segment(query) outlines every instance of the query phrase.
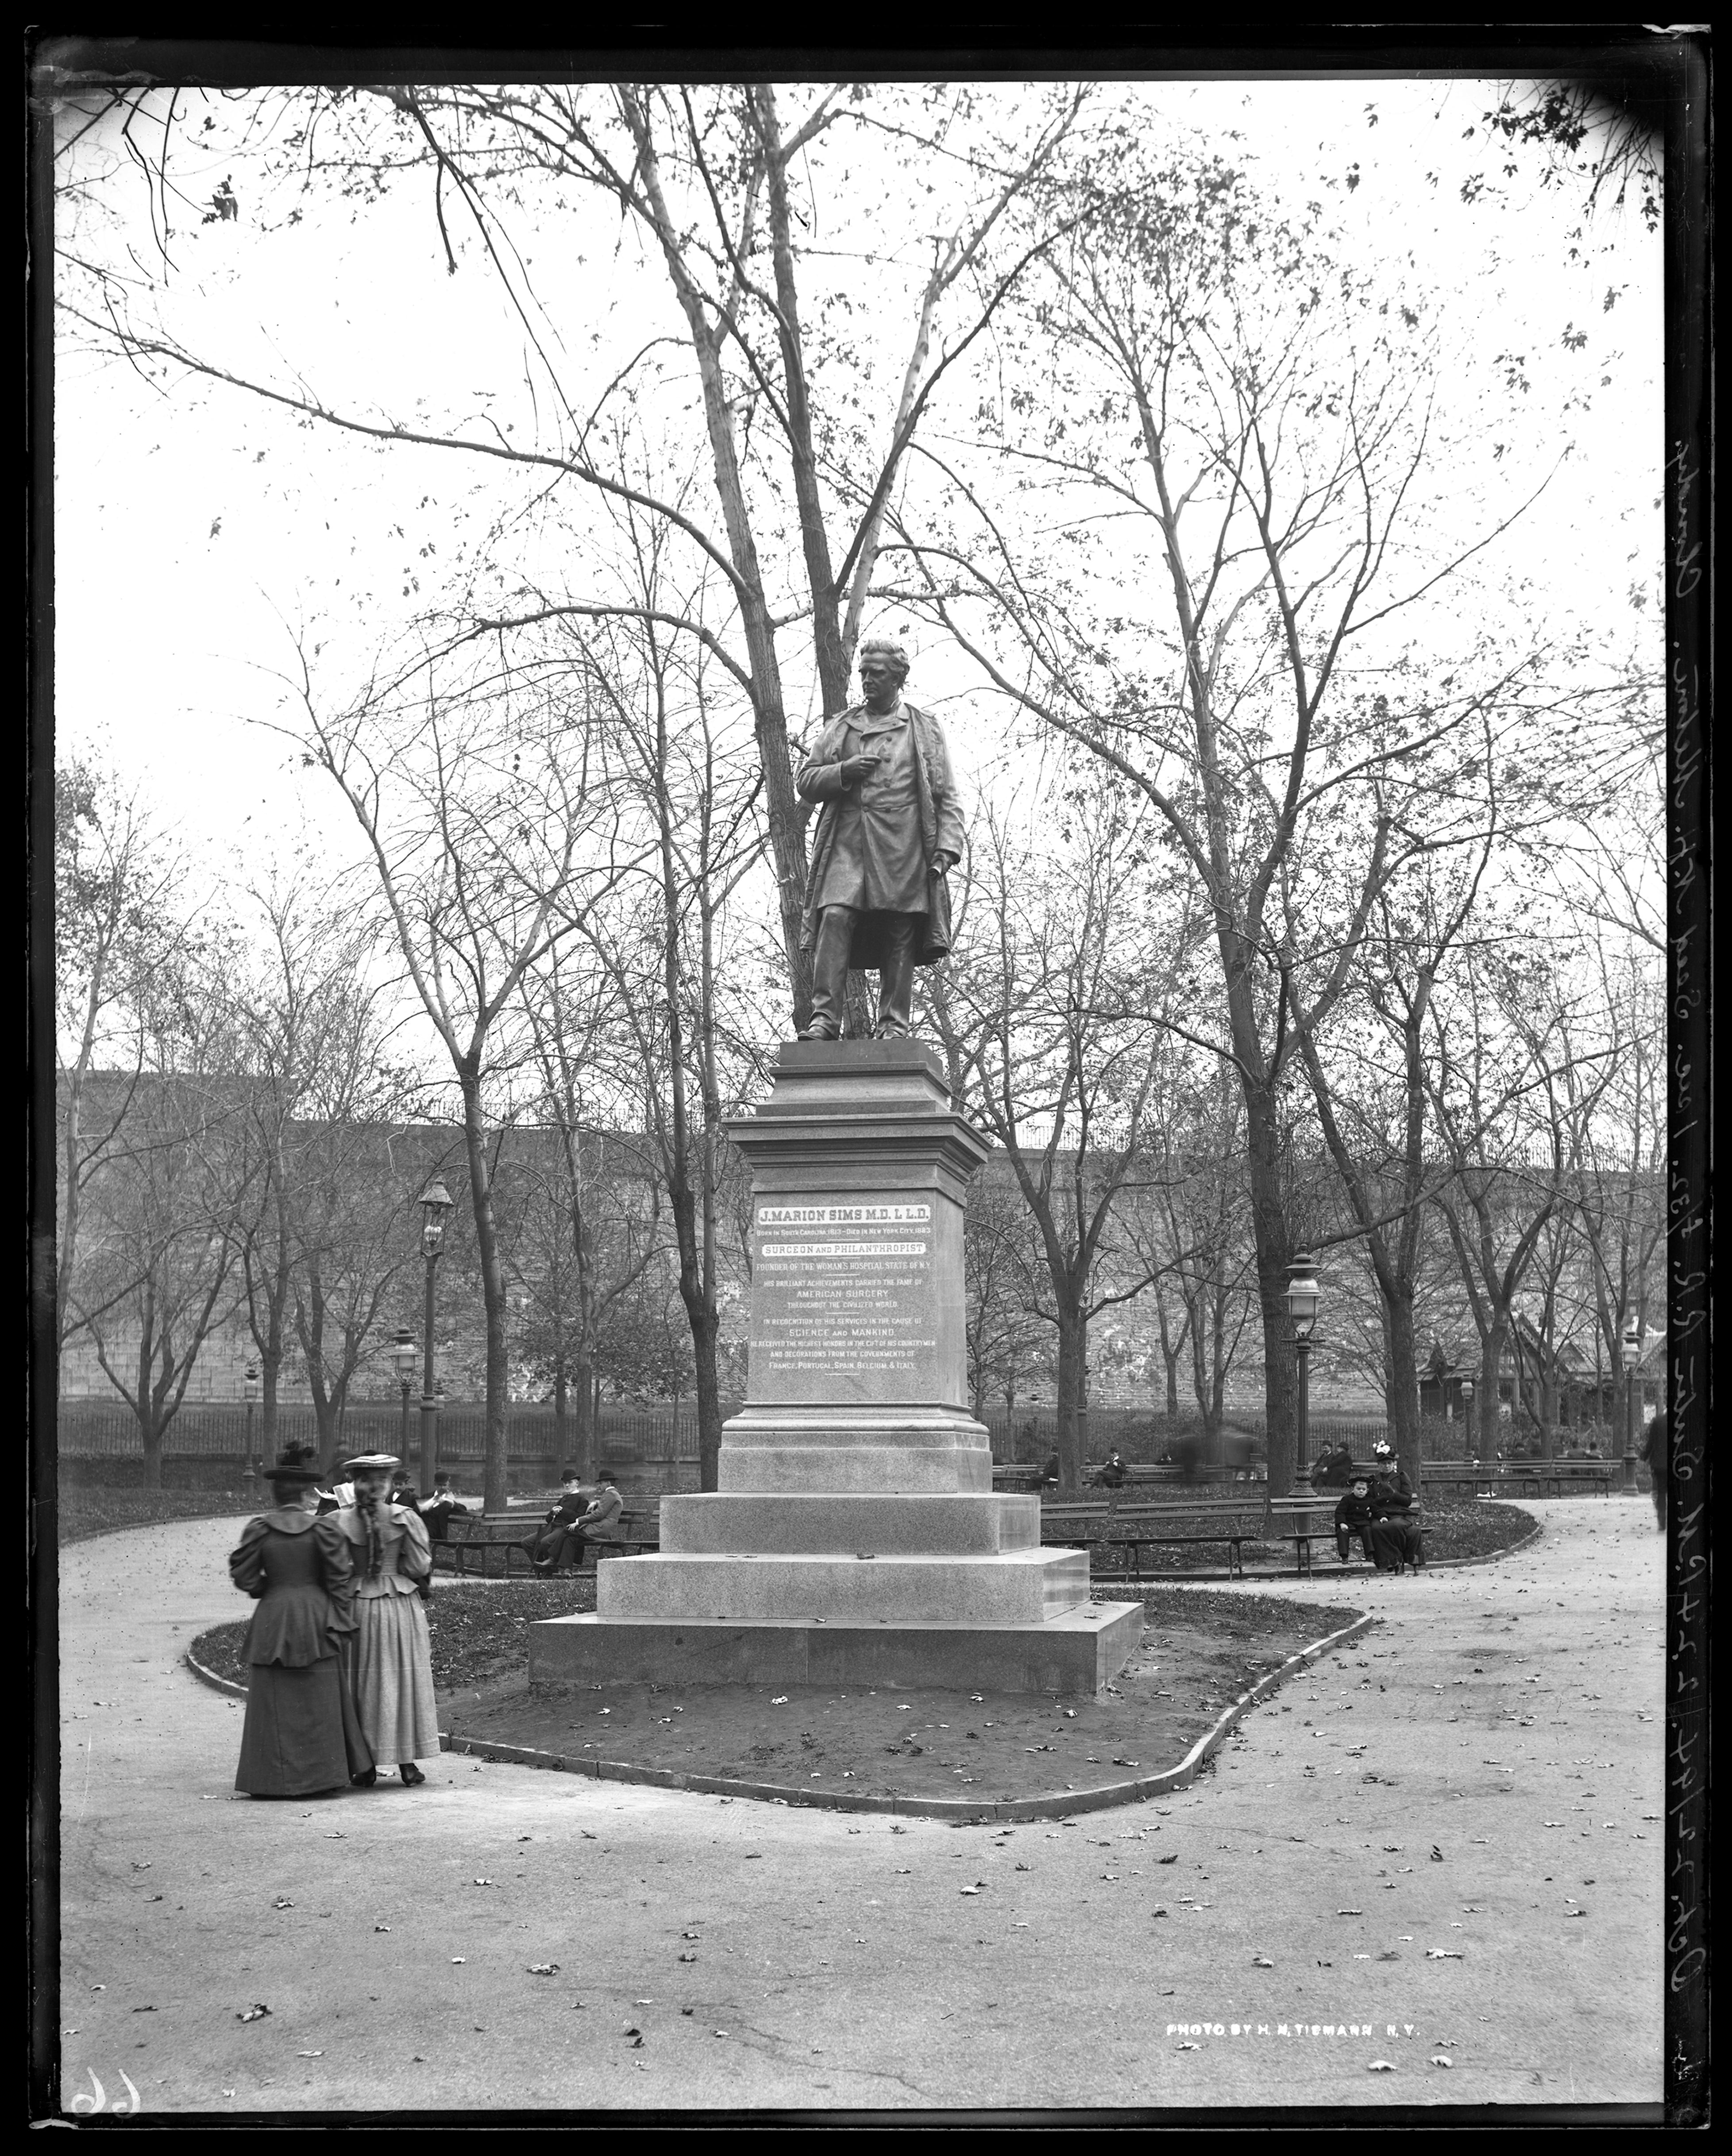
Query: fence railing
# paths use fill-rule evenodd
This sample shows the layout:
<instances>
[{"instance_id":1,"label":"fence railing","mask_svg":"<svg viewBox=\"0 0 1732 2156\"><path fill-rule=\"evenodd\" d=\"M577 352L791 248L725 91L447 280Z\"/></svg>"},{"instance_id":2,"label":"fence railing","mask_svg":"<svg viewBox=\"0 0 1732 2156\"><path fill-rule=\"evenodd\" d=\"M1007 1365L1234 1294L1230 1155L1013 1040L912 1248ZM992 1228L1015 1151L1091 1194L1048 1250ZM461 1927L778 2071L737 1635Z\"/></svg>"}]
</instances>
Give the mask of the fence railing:
<instances>
[{"instance_id":1,"label":"fence railing","mask_svg":"<svg viewBox=\"0 0 1732 2156\"><path fill-rule=\"evenodd\" d=\"M610 1459L696 1460L699 1454L696 1404L635 1406L606 1402L599 1414L599 1441ZM245 1406L226 1402L186 1404L163 1434L164 1456L245 1457L265 1451L262 1413L254 1409L249 1450ZM141 1457L144 1448L136 1419L124 1403L62 1400L57 1419L59 1451L88 1456ZM509 1451L518 1457L557 1460L575 1443L575 1424L568 1415L563 1433L551 1404L515 1404L511 1410ZM402 1409L393 1402L367 1401L351 1404L340 1421L340 1443L346 1450L401 1450ZM453 1465L486 1455L486 1411L480 1402L447 1402L438 1416L439 1457ZM315 1411L308 1405L283 1404L277 1409L275 1445L318 1444ZM412 1449L419 1445L419 1410L412 1399L409 1441ZM738 1412L739 1402L723 1403L724 1418Z\"/></svg>"},{"instance_id":2,"label":"fence railing","mask_svg":"<svg viewBox=\"0 0 1732 2156\"><path fill-rule=\"evenodd\" d=\"M696 1462L699 1454L696 1405L603 1403L598 1444L608 1460ZM1190 1440L1203 1443L1203 1424L1195 1414L1170 1418L1133 1406L1101 1406L1087 1411L1086 1454L1096 1460L1117 1450L1130 1464L1151 1464ZM247 1459L265 1450L262 1412L255 1408L249 1448L246 1410L241 1404L222 1402L184 1404L164 1435L165 1456ZM136 1418L122 1402L73 1399L59 1405L59 1444L63 1454L92 1457L140 1457L143 1448ZM1057 1445L1058 1417L1053 1409L1000 1408L982 1412L995 1459L1017 1465L1043 1464ZM568 1416L563 1435L551 1404L525 1402L511 1407L508 1451L519 1458L558 1461L575 1445L575 1424ZM340 1442L347 1450L401 1450L401 1408L388 1400L351 1403L342 1420ZM477 1401L445 1404L439 1414L439 1457L453 1466L485 1457L486 1409ZM1310 1457L1342 1444L1359 1455L1390 1434L1387 1420L1374 1415L1312 1415L1308 1425ZM1468 1439L1464 1424L1427 1417L1420 1424L1422 1459L1451 1463L1465 1458ZM277 1409L276 1445L318 1443L316 1419L310 1405L284 1404ZM1266 1436L1263 1415L1228 1412L1225 1426L1261 1444ZM412 1400L409 1444L419 1447L419 1411ZM739 1411L739 1401L722 1403L723 1420Z\"/></svg>"}]
</instances>

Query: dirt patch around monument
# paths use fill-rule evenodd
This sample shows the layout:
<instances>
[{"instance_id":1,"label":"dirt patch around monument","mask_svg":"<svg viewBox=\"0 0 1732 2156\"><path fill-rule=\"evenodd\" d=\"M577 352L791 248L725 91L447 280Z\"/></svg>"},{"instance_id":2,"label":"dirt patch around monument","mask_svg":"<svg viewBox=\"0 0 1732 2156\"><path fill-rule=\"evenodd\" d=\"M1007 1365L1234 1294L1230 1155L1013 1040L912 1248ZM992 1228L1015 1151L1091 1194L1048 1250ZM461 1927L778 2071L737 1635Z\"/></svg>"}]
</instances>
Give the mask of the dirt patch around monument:
<instances>
[{"instance_id":1,"label":"dirt patch around monument","mask_svg":"<svg viewBox=\"0 0 1732 2156\"><path fill-rule=\"evenodd\" d=\"M675 1686L539 1686L491 1700L452 1699L447 1723L454 1737L475 1748L509 1748L606 1774L611 1766L737 1783L761 1791L800 1792L808 1801L939 1799L984 1804L1086 1792L1175 1768L1238 1697L1301 1650L1354 1621L1358 1611L1224 1592L1150 1589L1144 1595L1148 1624L1140 1650L1100 1699L925 1689Z\"/></svg>"},{"instance_id":2,"label":"dirt patch around monument","mask_svg":"<svg viewBox=\"0 0 1732 2156\"><path fill-rule=\"evenodd\" d=\"M532 1622L591 1611L595 1608L595 1576L591 1573L507 1582L435 1578L428 1614L434 1680L439 1695L478 1690L527 1674L527 1628ZM247 1685L250 1670L240 1656L250 1619L244 1617L209 1629L193 1641L193 1656L209 1671L229 1681Z\"/></svg>"}]
</instances>

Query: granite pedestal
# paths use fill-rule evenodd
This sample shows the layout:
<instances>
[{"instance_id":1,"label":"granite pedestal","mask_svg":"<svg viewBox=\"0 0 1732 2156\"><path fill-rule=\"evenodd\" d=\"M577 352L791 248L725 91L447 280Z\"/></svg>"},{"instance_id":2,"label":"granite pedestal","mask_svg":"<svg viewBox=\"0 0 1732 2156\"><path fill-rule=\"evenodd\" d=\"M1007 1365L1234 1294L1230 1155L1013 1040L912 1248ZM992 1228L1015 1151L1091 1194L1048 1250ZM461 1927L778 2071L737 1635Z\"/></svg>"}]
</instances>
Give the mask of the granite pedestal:
<instances>
[{"instance_id":1,"label":"granite pedestal","mask_svg":"<svg viewBox=\"0 0 1732 2156\"><path fill-rule=\"evenodd\" d=\"M723 1429L717 1492L663 1497L660 1554L607 1560L597 1570L597 1612L532 1627L530 1673L536 1681L800 1682L964 1686L974 1690L1095 1692L1122 1667L1141 1636L1141 1604L1090 1605L1087 1553L1041 1548L1039 1499L993 1491L989 1438L967 1408L963 1236L966 1184L989 1148L951 1106L942 1064L914 1041L784 1044L768 1105L729 1128L753 1168L752 1291L747 1404Z\"/></svg>"}]
</instances>

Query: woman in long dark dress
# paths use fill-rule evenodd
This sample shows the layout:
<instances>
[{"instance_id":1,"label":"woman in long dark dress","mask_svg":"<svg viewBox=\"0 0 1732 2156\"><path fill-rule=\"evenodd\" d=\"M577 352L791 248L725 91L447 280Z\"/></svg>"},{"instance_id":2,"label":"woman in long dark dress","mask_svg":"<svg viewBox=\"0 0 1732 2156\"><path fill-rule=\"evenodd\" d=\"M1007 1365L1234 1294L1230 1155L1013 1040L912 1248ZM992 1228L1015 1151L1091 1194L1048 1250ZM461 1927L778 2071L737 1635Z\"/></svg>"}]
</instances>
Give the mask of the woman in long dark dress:
<instances>
[{"instance_id":1,"label":"woman in long dark dress","mask_svg":"<svg viewBox=\"0 0 1732 2156\"><path fill-rule=\"evenodd\" d=\"M333 1517L316 1517L317 1471L294 1448L268 1474L274 1501L273 1510L250 1521L229 1563L234 1584L259 1601L242 1650L249 1667L249 1686L235 1788L256 1798L303 1797L372 1776L374 1761L362 1730L340 1649L356 1627L351 1546Z\"/></svg>"},{"instance_id":2,"label":"woman in long dark dress","mask_svg":"<svg viewBox=\"0 0 1732 2156\"><path fill-rule=\"evenodd\" d=\"M417 1759L437 1756L439 1748L428 1621L417 1587L430 1575L432 1563L428 1529L417 1512L391 1505L387 1497L392 1471L400 1464L388 1454L357 1457L348 1463L355 1484L356 1504L330 1517L348 1543L354 1571L357 1628L353 1647L354 1697L367 1740L377 1760L398 1763L402 1782L412 1788L425 1781Z\"/></svg>"}]
</instances>

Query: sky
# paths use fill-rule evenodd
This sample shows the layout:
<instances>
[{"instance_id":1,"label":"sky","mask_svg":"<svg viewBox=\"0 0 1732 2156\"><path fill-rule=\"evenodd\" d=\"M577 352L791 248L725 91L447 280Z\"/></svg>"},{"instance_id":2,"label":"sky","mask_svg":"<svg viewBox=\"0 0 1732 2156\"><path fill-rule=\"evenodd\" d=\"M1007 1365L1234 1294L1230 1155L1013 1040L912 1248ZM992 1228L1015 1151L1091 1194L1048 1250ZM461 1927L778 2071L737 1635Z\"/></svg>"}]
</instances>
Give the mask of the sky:
<instances>
[{"instance_id":1,"label":"sky","mask_svg":"<svg viewBox=\"0 0 1732 2156\"><path fill-rule=\"evenodd\" d=\"M57 732L60 752L91 747L136 780L197 854L231 875L306 847L334 864L356 857L356 828L327 778L302 768L292 741L296 634L318 646L322 691L338 696L448 573L459 548L485 555L487 517L522 495L522 483L437 450L363 445L222 387L178 380L166 393L69 340L56 380ZM1663 322L1660 245L1632 212L1597 214L1586 267L1568 259L1580 193L1542 188L1535 157L1505 179L1478 124L1503 85L1359 78L1347 81L1165 83L1110 90L1139 125L1201 127L1294 203L1324 198L1354 257L1407 275L1460 360L1455 393L1483 399L1484 468L1461 475L1464 520L1555 473L1503 559L1533 583L1532 605L1610 614L1658 574ZM110 128L93 130L68 159L90 192L64 205L60 237L136 278L141 321L152 308L189 343L278 381L308 380L331 404L367 414L426 414L479 438L494 424L525 439L540 421L521 327L454 218L460 274L446 275L428 184L418 176L376 201L335 192L256 204L244 135L265 108L238 98L185 110L175 146L171 275L152 241L151 198ZM574 203L523 243L577 377L650 336L679 333L666 278L594 200ZM979 788L1014 784L1027 766L1001 749L1002 716L928 632L916 642L916 687L947 716L963 770ZM833 238L863 292L918 266L920 236L870 231L873 162L898 154L881 139L851 158L854 219ZM1521 354L1532 389L1492 395L1490 357ZM197 208L231 179L239 215L204 224ZM982 93L1012 120L1029 93L1010 85ZM1461 182L1489 169L1493 183L1470 204ZM897 363L900 316L892 318L882 357ZM815 94L797 85L782 94L796 115Z\"/></svg>"}]
</instances>

